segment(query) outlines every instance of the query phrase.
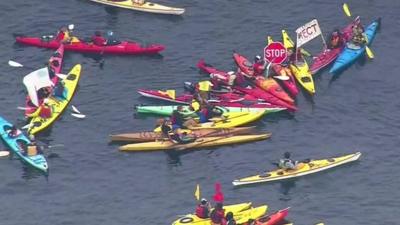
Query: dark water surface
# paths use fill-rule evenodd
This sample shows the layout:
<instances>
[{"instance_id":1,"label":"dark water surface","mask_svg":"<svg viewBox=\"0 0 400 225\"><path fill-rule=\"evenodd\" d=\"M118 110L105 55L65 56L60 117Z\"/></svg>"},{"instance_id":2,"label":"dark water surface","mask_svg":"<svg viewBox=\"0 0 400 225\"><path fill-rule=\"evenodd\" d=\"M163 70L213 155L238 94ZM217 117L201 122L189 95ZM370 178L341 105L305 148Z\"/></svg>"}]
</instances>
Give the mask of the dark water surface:
<instances>
[{"instance_id":1,"label":"dark water surface","mask_svg":"<svg viewBox=\"0 0 400 225\"><path fill-rule=\"evenodd\" d=\"M267 203L272 211L291 205L290 217L297 224L309 225L322 219L327 225L358 224L398 224L400 189L398 154L400 121L399 111L399 72L400 0L349 1L353 14L360 14L365 23L382 16L382 26L372 46L376 59L355 64L332 83L329 74L324 72L316 78L316 95L313 103L301 93L298 97L299 110L293 118L283 114L268 116L258 123L259 131L273 131L273 139L256 143L192 152L173 158L162 152L129 154L117 152L117 145L108 145L108 135L115 132L149 130L153 127L154 117L133 119L133 104L154 103L138 97L137 88L182 88L182 80L196 81L203 77L194 66L201 57L219 68L227 70L235 68L230 53L235 50L249 57L262 53L266 35L273 35L277 40L283 27L292 33L299 26L317 17L322 29L326 33L336 27L343 27L349 20L343 15L340 1L306 0L274 1L270 0L204 1L200 0L158 1L187 8L183 17L163 16L105 7L83 0L0 1L0 72L1 86L0 90L1 116L20 125L24 125L22 113L15 108L24 104L24 89L21 78L31 70L8 67L7 60L13 59L27 66L38 68L48 59L52 51L15 45L12 33L39 35L55 33L61 25L75 23L75 32L80 36L89 36L96 30L112 30L122 39L131 39L146 43L161 43L167 46L161 57L135 57L107 56L102 70L96 58L74 53L66 53L63 73L77 63L83 64L83 76L73 102L88 118L81 120L71 117L67 111L51 130L39 136L41 141L51 144L65 144L64 148L52 149L58 156L49 159L50 175L48 179L24 168L17 160L0 159L0 224L5 225L83 225L170 224L178 215L193 211L194 205L193 191L196 183L200 183L203 197L212 197L215 181L221 181L227 204L250 201L257 205ZM359 162L325 173L302 178L290 183L277 183L234 189L230 182L235 178L273 168L272 162L280 157L284 151L291 151L295 158L324 158L358 151L364 154ZM308 47L311 52L318 52L321 43L317 41Z\"/></svg>"}]
</instances>

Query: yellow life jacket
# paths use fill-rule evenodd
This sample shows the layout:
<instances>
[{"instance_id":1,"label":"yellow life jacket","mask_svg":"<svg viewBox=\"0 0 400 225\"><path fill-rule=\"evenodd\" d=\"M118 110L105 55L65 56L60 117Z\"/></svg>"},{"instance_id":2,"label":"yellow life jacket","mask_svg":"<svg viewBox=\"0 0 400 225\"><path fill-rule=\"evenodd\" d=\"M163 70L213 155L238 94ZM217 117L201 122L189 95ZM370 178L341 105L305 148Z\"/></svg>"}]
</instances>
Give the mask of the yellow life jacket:
<instances>
[{"instance_id":1,"label":"yellow life jacket","mask_svg":"<svg viewBox=\"0 0 400 225\"><path fill-rule=\"evenodd\" d=\"M198 83L199 87L199 91L210 91L211 89L212 83L209 81L202 81Z\"/></svg>"},{"instance_id":2,"label":"yellow life jacket","mask_svg":"<svg viewBox=\"0 0 400 225\"><path fill-rule=\"evenodd\" d=\"M198 111L200 109L200 105L198 101L194 100L192 100L191 105L194 110L194 111Z\"/></svg>"},{"instance_id":3,"label":"yellow life jacket","mask_svg":"<svg viewBox=\"0 0 400 225\"><path fill-rule=\"evenodd\" d=\"M35 146L28 146L27 149L27 155L29 156L33 156L37 155L37 147Z\"/></svg>"}]
</instances>

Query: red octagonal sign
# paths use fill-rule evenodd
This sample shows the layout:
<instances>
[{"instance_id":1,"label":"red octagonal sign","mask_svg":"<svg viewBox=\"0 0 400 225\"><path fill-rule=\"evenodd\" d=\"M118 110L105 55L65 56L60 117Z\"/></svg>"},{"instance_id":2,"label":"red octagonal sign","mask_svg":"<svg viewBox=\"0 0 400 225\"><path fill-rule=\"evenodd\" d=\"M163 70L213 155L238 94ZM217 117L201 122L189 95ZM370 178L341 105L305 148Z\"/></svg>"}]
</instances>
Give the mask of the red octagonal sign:
<instances>
[{"instance_id":1,"label":"red octagonal sign","mask_svg":"<svg viewBox=\"0 0 400 225\"><path fill-rule=\"evenodd\" d=\"M273 42L269 44L264 48L264 58L266 61L274 63L279 64L285 61L287 57L287 50L281 42Z\"/></svg>"}]
</instances>

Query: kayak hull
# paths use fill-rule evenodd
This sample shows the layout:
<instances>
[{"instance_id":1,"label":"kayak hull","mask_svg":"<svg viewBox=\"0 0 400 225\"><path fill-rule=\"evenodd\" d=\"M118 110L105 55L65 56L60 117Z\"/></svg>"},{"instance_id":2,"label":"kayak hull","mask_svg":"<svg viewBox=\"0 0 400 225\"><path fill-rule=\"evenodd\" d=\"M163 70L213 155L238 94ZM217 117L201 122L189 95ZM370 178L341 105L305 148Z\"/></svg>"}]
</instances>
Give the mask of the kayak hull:
<instances>
[{"instance_id":1,"label":"kayak hull","mask_svg":"<svg viewBox=\"0 0 400 225\"><path fill-rule=\"evenodd\" d=\"M12 127L13 125L4 119L5 118L0 117L0 127L1 137L11 151L26 164L39 170L45 173L47 173L49 168L47 162L46 158L42 154L38 154L34 156L27 156L22 153L20 145L17 143L22 142L27 145L31 143L29 139L20 131L19 130L20 134L16 137L12 138L8 135L6 131Z\"/></svg>"},{"instance_id":2,"label":"kayak hull","mask_svg":"<svg viewBox=\"0 0 400 225\"><path fill-rule=\"evenodd\" d=\"M89 43L87 43L80 41L82 42L70 44L64 44L65 51L72 51L84 53L103 54L116 54L125 55L148 54L157 54L166 48L162 45L154 44L144 47L137 43L133 42L124 41L117 45L104 46L100 46ZM60 47L61 43L55 40L49 40L41 38L33 37L16 37L16 42L22 44L34 46L44 48L56 49Z\"/></svg>"},{"instance_id":3,"label":"kayak hull","mask_svg":"<svg viewBox=\"0 0 400 225\"><path fill-rule=\"evenodd\" d=\"M122 151L157 151L177 149L193 149L198 148L213 147L225 145L237 144L241 143L257 141L266 139L270 137L272 133L265 133L267 134L253 135L246 135L230 136L212 137L208 137L200 138L194 142L186 144L176 144L170 141L161 141L132 144L125 145L120 147L119 150Z\"/></svg>"},{"instance_id":4,"label":"kayak hull","mask_svg":"<svg viewBox=\"0 0 400 225\"><path fill-rule=\"evenodd\" d=\"M167 138L162 137L163 135L157 132L146 131L144 132L130 133L126 133L110 135L111 141L128 142L148 142L152 141L161 140L167 141ZM208 129L190 130L185 130L188 134L192 134L198 137L208 136L209 137L223 136L232 135L236 135L249 134L253 132L255 127L238 127L236 128L213 129L212 128Z\"/></svg>"},{"instance_id":5,"label":"kayak hull","mask_svg":"<svg viewBox=\"0 0 400 225\"><path fill-rule=\"evenodd\" d=\"M358 152L356 153L347 155L339 157L326 159L316 160L312 160L307 163L302 163L302 167L296 170L285 170L279 169L265 173L235 180L232 182L234 186L246 185L260 183L276 181L290 179L315 173L330 169L338 166L352 162L358 160L362 153Z\"/></svg>"},{"instance_id":6,"label":"kayak hull","mask_svg":"<svg viewBox=\"0 0 400 225\"><path fill-rule=\"evenodd\" d=\"M361 57L365 52L366 47L365 46L359 47L361 46L356 46L350 42L347 42L346 45L343 50L338 57L329 72L332 74L335 74L340 72L352 65L355 61ZM367 37L368 40L367 45L369 46L372 42L376 34L378 28L380 24L380 19L376 19L378 20L373 21L366 29L364 33Z\"/></svg>"},{"instance_id":7,"label":"kayak hull","mask_svg":"<svg viewBox=\"0 0 400 225\"><path fill-rule=\"evenodd\" d=\"M158 4L151 2L147 2L147 1L142 5L137 4L133 4L131 0L129 0L118 2L114 2L106 0L90 0L90 1L106 5L122 8L139 11L151 13L162 14L177 15L181 15L185 12L185 8L180 8L170 7Z\"/></svg>"},{"instance_id":8,"label":"kayak hull","mask_svg":"<svg viewBox=\"0 0 400 225\"><path fill-rule=\"evenodd\" d=\"M48 103L50 107L51 105L52 110L52 114L51 114L50 118L43 118L39 116L34 117L31 119L28 131L29 134L35 134L45 129L54 123L67 107L74 95L81 76L81 65L77 63L71 70L68 74L66 78L59 82L63 82L65 90L64 91L64 99L59 98L54 96L48 98Z\"/></svg>"},{"instance_id":9,"label":"kayak hull","mask_svg":"<svg viewBox=\"0 0 400 225\"><path fill-rule=\"evenodd\" d=\"M287 217L289 209L290 208L286 208L286 209L279 210L279 211L270 215L257 219L257 225L276 225L278 224L286 218L284 217Z\"/></svg>"}]
</instances>

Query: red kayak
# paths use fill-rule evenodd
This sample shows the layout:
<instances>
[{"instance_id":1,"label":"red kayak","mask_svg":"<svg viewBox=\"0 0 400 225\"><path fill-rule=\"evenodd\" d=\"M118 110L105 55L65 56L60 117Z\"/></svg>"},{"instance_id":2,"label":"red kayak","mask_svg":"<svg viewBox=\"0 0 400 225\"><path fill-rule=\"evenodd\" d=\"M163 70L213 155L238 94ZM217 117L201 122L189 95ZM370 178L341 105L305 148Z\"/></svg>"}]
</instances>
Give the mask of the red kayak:
<instances>
[{"instance_id":1,"label":"red kayak","mask_svg":"<svg viewBox=\"0 0 400 225\"><path fill-rule=\"evenodd\" d=\"M268 216L262 217L258 219L257 218L256 224L259 225L276 225L283 221L288 214L289 208L287 208L285 209L279 210L279 211Z\"/></svg>"},{"instance_id":2,"label":"red kayak","mask_svg":"<svg viewBox=\"0 0 400 225\"><path fill-rule=\"evenodd\" d=\"M258 87L246 88L238 86L234 85L236 86L233 86L234 90L247 95L253 96L257 99L259 100L263 100L271 104L272 105L283 107L293 111L297 110L297 108L292 104L286 102L263 90ZM218 70L211 66L207 65L204 61L205 60L200 60L196 66L205 72L209 73L218 74L222 76L227 76L227 73L223 71Z\"/></svg>"},{"instance_id":3,"label":"red kayak","mask_svg":"<svg viewBox=\"0 0 400 225\"><path fill-rule=\"evenodd\" d=\"M313 62L311 66L310 65L310 70L312 74L315 74L323 68L327 66L335 60L342 51L344 47L344 43L343 45L336 48L329 48L325 47L322 52L313 58ZM345 43L349 41L351 39L352 35L352 28L354 24L359 22L359 18L356 18L354 21L341 30L343 41Z\"/></svg>"},{"instance_id":4,"label":"red kayak","mask_svg":"<svg viewBox=\"0 0 400 225\"><path fill-rule=\"evenodd\" d=\"M280 76L287 77L290 79L286 80L282 80L282 83L292 96L294 97L298 95L299 91L296 84L294 76L291 71L290 68L277 64L272 64L271 68L272 68L275 73Z\"/></svg>"},{"instance_id":5,"label":"red kayak","mask_svg":"<svg viewBox=\"0 0 400 225\"><path fill-rule=\"evenodd\" d=\"M63 59L64 53L64 45L60 45L60 47L54 52L49 60L52 69L54 70L55 74L61 73ZM31 114L36 111L37 107L38 106L33 105L29 96L30 95L27 95L25 103L25 116L27 116L30 114ZM54 76L51 80L54 85L56 85L59 80L59 78L58 76ZM41 104L43 103L43 99L39 99L39 104Z\"/></svg>"},{"instance_id":6,"label":"red kayak","mask_svg":"<svg viewBox=\"0 0 400 225\"><path fill-rule=\"evenodd\" d=\"M164 45L154 44L142 47L139 43L127 41L123 41L120 43L115 45L101 46L86 42L81 41L77 43L65 44L65 51L73 51L85 53L112 54L130 55L141 54L156 54L165 49ZM61 42L54 39L50 40L46 38L30 37L16 37L16 42L19 43L39 47L45 48L56 49L61 45Z\"/></svg>"},{"instance_id":7,"label":"red kayak","mask_svg":"<svg viewBox=\"0 0 400 225\"><path fill-rule=\"evenodd\" d=\"M255 81L256 85L264 90L281 99L289 103L293 104L294 100L287 94L275 80L271 78L265 78L261 76L257 76ZM241 71L249 76L253 76L253 69L252 64L248 59L241 55L237 53L233 53L233 57L236 63Z\"/></svg>"}]
</instances>

